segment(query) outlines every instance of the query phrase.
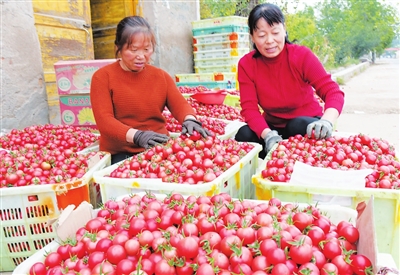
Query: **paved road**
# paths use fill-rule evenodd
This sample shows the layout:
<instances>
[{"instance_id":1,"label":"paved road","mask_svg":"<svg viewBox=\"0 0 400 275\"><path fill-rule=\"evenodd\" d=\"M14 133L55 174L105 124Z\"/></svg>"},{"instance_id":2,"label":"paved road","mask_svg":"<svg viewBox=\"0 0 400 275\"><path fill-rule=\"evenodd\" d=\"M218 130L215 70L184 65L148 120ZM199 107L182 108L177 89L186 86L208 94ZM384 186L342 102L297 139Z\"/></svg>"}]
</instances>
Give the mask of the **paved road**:
<instances>
[{"instance_id":1,"label":"paved road","mask_svg":"<svg viewBox=\"0 0 400 275\"><path fill-rule=\"evenodd\" d=\"M399 84L400 75L399 70L399 59L391 59L383 58L377 60L376 63L371 65L363 72L353 77L344 84L342 88L345 93L345 105L342 114L337 123L337 130L343 132L356 133L360 133L375 137L381 138L386 140L396 148L397 155L400 153L399 125L400 119L400 112L399 95L400 91Z\"/></svg>"}]
</instances>

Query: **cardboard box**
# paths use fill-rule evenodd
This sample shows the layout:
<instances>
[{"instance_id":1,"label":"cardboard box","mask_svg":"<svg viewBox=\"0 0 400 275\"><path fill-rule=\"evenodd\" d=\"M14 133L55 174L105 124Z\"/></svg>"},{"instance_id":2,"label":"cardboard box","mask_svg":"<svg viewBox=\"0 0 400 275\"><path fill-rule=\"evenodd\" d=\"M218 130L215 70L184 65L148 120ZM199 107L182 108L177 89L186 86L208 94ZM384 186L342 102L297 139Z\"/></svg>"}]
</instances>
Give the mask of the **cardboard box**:
<instances>
[{"instance_id":1,"label":"cardboard box","mask_svg":"<svg viewBox=\"0 0 400 275\"><path fill-rule=\"evenodd\" d=\"M94 126L96 125L90 101L90 94L84 94L82 95L70 95L60 96L59 101L60 99L60 110L61 122L63 125L84 126Z\"/></svg>"},{"instance_id":2,"label":"cardboard box","mask_svg":"<svg viewBox=\"0 0 400 275\"><path fill-rule=\"evenodd\" d=\"M98 60L87 60L65 61L59 61L54 64L58 93L59 95L80 94L90 93L91 78L94 72L100 68L116 61L116 59L100 59Z\"/></svg>"}]
</instances>

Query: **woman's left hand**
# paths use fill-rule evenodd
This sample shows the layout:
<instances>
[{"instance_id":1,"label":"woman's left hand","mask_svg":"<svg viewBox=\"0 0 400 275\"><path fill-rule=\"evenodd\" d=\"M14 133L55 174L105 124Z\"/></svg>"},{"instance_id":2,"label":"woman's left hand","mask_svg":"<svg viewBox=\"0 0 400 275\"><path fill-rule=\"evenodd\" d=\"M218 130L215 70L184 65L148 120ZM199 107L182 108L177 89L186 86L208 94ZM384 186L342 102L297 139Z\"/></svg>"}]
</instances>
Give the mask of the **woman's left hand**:
<instances>
[{"instance_id":1,"label":"woman's left hand","mask_svg":"<svg viewBox=\"0 0 400 275\"><path fill-rule=\"evenodd\" d=\"M314 130L314 135L316 139L320 139L327 138L331 136L333 131L333 126L331 122L327 120L323 119L321 119L311 123L307 126L307 134L311 139L313 130Z\"/></svg>"},{"instance_id":2,"label":"woman's left hand","mask_svg":"<svg viewBox=\"0 0 400 275\"><path fill-rule=\"evenodd\" d=\"M210 136L212 135L209 131L202 127L202 123L194 119L188 118L190 119L186 119L182 124L182 134L186 134L187 133L190 135L194 134L193 133L193 131L197 131L199 133L204 137Z\"/></svg>"}]
</instances>

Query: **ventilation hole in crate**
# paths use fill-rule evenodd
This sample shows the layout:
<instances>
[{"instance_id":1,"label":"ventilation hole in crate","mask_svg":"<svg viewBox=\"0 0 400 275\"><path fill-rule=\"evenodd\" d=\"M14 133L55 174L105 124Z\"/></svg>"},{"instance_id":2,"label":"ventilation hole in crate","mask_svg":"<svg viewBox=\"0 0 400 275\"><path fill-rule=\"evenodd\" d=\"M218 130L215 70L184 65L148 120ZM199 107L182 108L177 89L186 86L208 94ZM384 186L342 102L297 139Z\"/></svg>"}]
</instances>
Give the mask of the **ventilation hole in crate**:
<instances>
[{"instance_id":1,"label":"ventilation hole in crate","mask_svg":"<svg viewBox=\"0 0 400 275\"><path fill-rule=\"evenodd\" d=\"M0 210L0 216L1 220L15 220L22 219L22 212L20 208L15 208L13 209L4 209Z\"/></svg>"},{"instance_id":2,"label":"ventilation hole in crate","mask_svg":"<svg viewBox=\"0 0 400 275\"><path fill-rule=\"evenodd\" d=\"M225 189L228 185L228 181L225 181L224 183L224 187Z\"/></svg>"},{"instance_id":3,"label":"ventilation hole in crate","mask_svg":"<svg viewBox=\"0 0 400 275\"><path fill-rule=\"evenodd\" d=\"M35 240L33 241L34 247L36 250L40 250L41 249L48 244L54 240L54 238L44 238L46 239L41 239Z\"/></svg>"},{"instance_id":4,"label":"ventilation hole in crate","mask_svg":"<svg viewBox=\"0 0 400 275\"><path fill-rule=\"evenodd\" d=\"M14 253L27 252L31 251L31 249L29 243L30 242L14 242L12 243L8 243L8 248L10 252L10 253Z\"/></svg>"},{"instance_id":5,"label":"ventilation hole in crate","mask_svg":"<svg viewBox=\"0 0 400 275\"><path fill-rule=\"evenodd\" d=\"M28 218L42 217L50 215L49 214L49 209L47 205L36 205L38 206L34 206L26 207L26 214Z\"/></svg>"},{"instance_id":6,"label":"ventilation hole in crate","mask_svg":"<svg viewBox=\"0 0 400 275\"><path fill-rule=\"evenodd\" d=\"M26 236L26 232L25 227L24 225L17 225L13 226L3 226L3 234L5 238L10 238L17 237Z\"/></svg>"},{"instance_id":7,"label":"ventilation hole in crate","mask_svg":"<svg viewBox=\"0 0 400 275\"><path fill-rule=\"evenodd\" d=\"M28 195L28 200L29 202L38 201L39 199L38 200L38 195Z\"/></svg>"},{"instance_id":8,"label":"ventilation hole in crate","mask_svg":"<svg viewBox=\"0 0 400 275\"><path fill-rule=\"evenodd\" d=\"M21 264L21 263L27 259L29 258L27 257L13 257L12 259L16 267L17 266Z\"/></svg>"},{"instance_id":9,"label":"ventilation hole in crate","mask_svg":"<svg viewBox=\"0 0 400 275\"><path fill-rule=\"evenodd\" d=\"M44 233L49 233L53 232L53 227L44 223L38 223L34 224L30 224L30 231L32 235L40 235Z\"/></svg>"}]
</instances>

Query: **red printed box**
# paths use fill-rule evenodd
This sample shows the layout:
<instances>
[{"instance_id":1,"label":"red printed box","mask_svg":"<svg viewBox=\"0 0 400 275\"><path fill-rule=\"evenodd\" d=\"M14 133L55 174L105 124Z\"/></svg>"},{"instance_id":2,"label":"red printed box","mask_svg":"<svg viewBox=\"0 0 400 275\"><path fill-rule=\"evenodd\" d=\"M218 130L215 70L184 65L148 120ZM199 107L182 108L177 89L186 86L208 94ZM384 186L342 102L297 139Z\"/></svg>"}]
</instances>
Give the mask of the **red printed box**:
<instances>
[{"instance_id":1,"label":"red printed box","mask_svg":"<svg viewBox=\"0 0 400 275\"><path fill-rule=\"evenodd\" d=\"M55 71L57 84L58 93L59 95L80 94L86 94L90 92L91 79L94 72L100 68L116 61L115 59L100 59L98 60L87 60L65 61L59 61L54 64Z\"/></svg>"},{"instance_id":2,"label":"red printed box","mask_svg":"<svg viewBox=\"0 0 400 275\"><path fill-rule=\"evenodd\" d=\"M61 123L65 125L80 126L87 126L91 127L95 126L95 121L91 106L90 97L87 93L86 95L78 95L60 96L60 111Z\"/></svg>"}]
</instances>

